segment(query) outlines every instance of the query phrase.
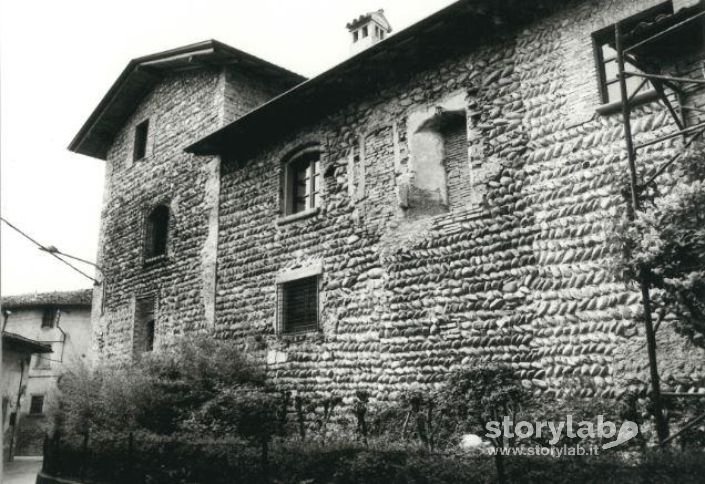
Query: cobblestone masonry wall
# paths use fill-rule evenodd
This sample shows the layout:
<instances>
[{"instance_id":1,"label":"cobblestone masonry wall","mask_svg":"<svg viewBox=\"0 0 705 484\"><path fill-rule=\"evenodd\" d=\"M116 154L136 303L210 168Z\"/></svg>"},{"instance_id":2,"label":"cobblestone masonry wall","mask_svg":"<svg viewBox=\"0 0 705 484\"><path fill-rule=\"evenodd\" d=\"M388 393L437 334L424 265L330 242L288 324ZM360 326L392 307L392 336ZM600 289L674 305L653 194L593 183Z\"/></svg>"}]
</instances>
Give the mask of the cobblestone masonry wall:
<instances>
[{"instance_id":1,"label":"cobblestone masonry wall","mask_svg":"<svg viewBox=\"0 0 705 484\"><path fill-rule=\"evenodd\" d=\"M644 338L636 321L641 298L610 273L610 220L624 207L618 186L628 179L620 115L598 115L599 96L590 33L659 2L598 0L577 5L505 38L491 39L465 56L443 59L423 72L411 72L403 81L386 87L275 144L240 167L225 162L222 168L219 216L216 329L221 336L236 340L267 362L272 379L282 387L317 395L335 391L350 397L355 390L366 389L378 400L392 399L408 388L438 384L458 364L490 359L511 364L528 390L608 398L618 391L615 380L638 377L645 353L623 351ZM401 204L409 179L407 116L418 109L430 109L458 90L464 94L468 115L468 152L473 192L466 207L435 216L415 216ZM322 143L325 178L325 202L317 216L278 226L281 159L306 139ZM321 290L321 332L299 338L275 336L276 277L281 271L323 263ZM639 141L673 130L667 113L656 102L636 108L634 128ZM675 140L653 146L643 154L652 164L665 161L680 142ZM700 365L684 368L674 368L701 386L705 375Z\"/></svg>"},{"instance_id":2,"label":"cobblestone masonry wall","mask_svg":"<svg viewBox=\"0 0 705 484\"><path fill-rule=\"evenodd\" d=\"M212 326L216 255L218 194L220 173L219 160L192 156L183 151L186 146L251 109L254 103L260 103L270 98L274 89L253 76L239 75L230 69L213 68L169 75L142 101L116 138L108 156L99 260L105 275L104 285L95 291L93 314L95 357L113 361L132 357L135 298L155 294L157 302L156 347L167 343L171 337ZM144 219L149 210L159 203L167 203L171 210L170 232L166 259L145 266L143 253ZM149 135L147 156L142 160L132 162L133 133L135 125L149 118Z\"/></svg>"}]
</instances>

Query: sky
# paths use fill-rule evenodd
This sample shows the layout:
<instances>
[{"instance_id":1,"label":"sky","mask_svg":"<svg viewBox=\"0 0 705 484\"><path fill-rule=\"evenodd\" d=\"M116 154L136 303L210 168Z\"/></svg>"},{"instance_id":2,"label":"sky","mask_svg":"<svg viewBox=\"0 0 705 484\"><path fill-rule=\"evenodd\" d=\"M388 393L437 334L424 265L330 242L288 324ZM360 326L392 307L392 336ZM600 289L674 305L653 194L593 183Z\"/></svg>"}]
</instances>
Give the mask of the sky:
<instances>
[{"instance_id":1,"label":"sky","mask_svg":"<svg viewBox=\"0 0 705 484\"><path fill-rule=\"evenodd\" d=\"M345 24L363 13L383 8L395 32L454 2L450 0L228 0L125 0L108 2L101 0L0 0L0 209L2 216L44 245L53 245L63 252L92 261L96 258L104 178L104 161L69 152L66 147L130 59L208 39L215 39L309 77L319 74L348 57L350 40ZM2 295L87 288L93 283L37 248L3 223L0 229L0 291ZM76 263L82 270L94 273L91 267Z\"/></svg>"}]
</instances>

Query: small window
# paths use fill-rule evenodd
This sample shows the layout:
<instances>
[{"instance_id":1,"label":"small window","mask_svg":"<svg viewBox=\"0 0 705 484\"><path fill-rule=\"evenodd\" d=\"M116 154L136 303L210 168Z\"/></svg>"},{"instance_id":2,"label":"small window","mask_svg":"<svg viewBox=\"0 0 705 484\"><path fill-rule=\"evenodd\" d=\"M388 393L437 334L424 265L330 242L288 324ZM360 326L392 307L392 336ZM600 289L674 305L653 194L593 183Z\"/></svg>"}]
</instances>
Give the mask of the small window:
<instances>
[{"instance_id":1,"label":"small window","mask_svg":"<svg viewBox=\"0 0 705 484\"><path fill-rule=\"evenodd\" d=\"M43 414L44 396L42 395L31 395L30 409L29 413L33 415L39 415Z\"/></svg>"},{"instance_id":2,"label":"small window","mask_svg":"<svg viewBox=\"0 0 705 484\"><path fill-rule=\"evenodd\" d=\"M357 42L359 38L359 33L357 30L353 32L353 42Z\"/></svg>"},{"instance_id":3,"label":"small window","mask_svg":"<svg viewBox=\"0 0 705 484\"><path fill-rule=\"evenodd\" d=\"M618 67L616 55L616 51L608 44L608 40L596 44L598 61L598 65L600 80L601 99L604 104L621 101L621 96L620 85L618 75ZM650 84L647 83L640 87L643 79L635 76L631 76L626 79L628 96L632 96L638 90L639 94L644 93L650 90ZM642 72L636 67L625 60L625 70L635 72Z\"/></svg>"},{"instance_id":4,"label":"small window","mask_svg":"<svg viewBox=\"0 0 705 484\"><path fill-rule=\"evenodd\" d=\"M49 357L42 354L35 354L35 361L34 368L38 370L47 370L51 369L51 361Z\"/></svg>"},{"instance_id":5,"label":"small window","mask_svg":"<svg viewBox=\"0 0 705 484\"><path fill-rule=\"evenodd\" d=\"M167 205L159 205L151 211L147 218L145 236L145 259L148 261L155 258L166 255L168 239L170 211Z\"/></svg>"},{"instance_id":6,"label":"small window","mask_svg":"<svg viewBox=\"0 0 705 484\"><path fill-rule=\"evenodd\" d=\"M364 26L362 29L362 36L363 38L368 37L368 26Z\"/></svg>"},{"instance_id":7,"label":"small window","mask_svg":"<svg viewBox=\"0 0 705 484\"><path fill-rule=\"evenodd\" d=\"M52 307L48 307L43 309L41 328L53 328L54 326L57 314L57 309Z\"/></svg>"},{"instance_id":8,"label":"small window","mask_svg":"<svg viewBox=\"0 0 705 484\"><path fill-rule=\"evenodd\" d=\"M601 99L602 103L607 104L621 101L621 94L618 73L617 53L614 46L615 42L615 27L613 25L593 34L593 39L599 79ZM642 22L650 21L659 15L670 14L673 10L671 2L667 2L622 21L621 26L625 34L633 29ZM642 85L643 78L632 76L626 78L627 94L630 98L634 94L643 94L652 90L650 82ZM625 70L639 73L643 72L625 58Z\"/></svg>"},{"instance_id":9,"label":"small window","mask_svg":"<svg viewBox=\"0 0 705 484\"><path fill-rule=\"evenodd\" d=\"M316 150L306 150L296 156L286 164L285 189L285 198L284 215L290 215L306 211L314 208L320 206L321 186L320 163L320 153Z\"/></svg>"},{"instance_id":10,"label":"small window","mask_svg":"<svg viewBox=\"0 0 705 484\"><path fill-rule=\"evenodd\" d=\"M151 352L154 348L155 334L155 321L153 316L146 323L145 346L145 351Z\"/></svg>"},{"instance_id":11,"label":"small window","mask_svg":"<svg viewBox=\"0 0 705 484\"><path fill-rule=\"evenodd\" d=\"M278 319L281 332L287 334L300 333L310 331L316 331L318 327L318 276L314 276L278 284Z\"/></svg>"},{"instance_id":12,"label":"small window","mask_svg":"<svg viewBox=\"0 0 705 484\"><path fill-rule=\"evenodd\" d=\"M146 155L149 126L149 120L145 120L136 126L135 131L134 137L134 141L133 160L135 161L143 159Z\"/></svg>"},{"instance_id":13,"label":"small window","mask_svg":"<svg viewBox=\"0 0 705 484\"><path fill-rule=\"evenodd\" d=\"M156 320L156 298L152 296L136 299L135 310L135 314L133 334L133 349L136 354L153 351L155 346Z\"/></svg>"}]
</instances>

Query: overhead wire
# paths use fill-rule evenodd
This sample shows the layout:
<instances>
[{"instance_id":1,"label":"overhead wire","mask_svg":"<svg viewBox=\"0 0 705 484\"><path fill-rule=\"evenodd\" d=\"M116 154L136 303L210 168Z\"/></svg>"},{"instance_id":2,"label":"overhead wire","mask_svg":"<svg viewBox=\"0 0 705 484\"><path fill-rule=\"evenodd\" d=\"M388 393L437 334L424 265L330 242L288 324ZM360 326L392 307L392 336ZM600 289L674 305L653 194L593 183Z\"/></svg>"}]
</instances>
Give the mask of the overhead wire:
<instances>
[{"instance_id":1,"label":"overhead wire","mask_svg":"<svg viewBox=\"0 0 705 484\"><path fill-rule=\"evenodd\" d=\"M96 284L100 282L72 264L57 255L56 250L52 247L45 246L33 238L3 217L0 217L0 220L4 222L11 228L38 247L42 251L46 252L65 264L78 273L91 280ZM83 262L89 263L89 262L81 259L77 259Z\"/></svg>"}]
</instances>

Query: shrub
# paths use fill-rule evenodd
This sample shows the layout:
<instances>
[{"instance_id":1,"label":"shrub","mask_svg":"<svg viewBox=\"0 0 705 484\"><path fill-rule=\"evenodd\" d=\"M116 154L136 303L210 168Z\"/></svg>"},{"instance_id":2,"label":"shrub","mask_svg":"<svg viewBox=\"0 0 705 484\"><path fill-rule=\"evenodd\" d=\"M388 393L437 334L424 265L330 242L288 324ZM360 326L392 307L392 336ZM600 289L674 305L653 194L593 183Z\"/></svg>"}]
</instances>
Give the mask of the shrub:
<instances>
[{"instance_id":1,"label":"shrub","mask_svg":"<svg viewBox=\"0 0 705 484\"><path fill-rule=\"evenodd\" d=\"M232 429L232 422L217 422L218 417L232 417L217 410L219 405L243 404L245 408L251 408L249 401L255 390L264 391L264 375L257 365L247 359L230 343L206 337L179 340L172 350L146 355L134 364L112 367L99 367L92 369L79 365L65 373L60 380L58 403L52 413L57 427L78 434L94 431L143 431L164 435L170 435L189 428L186 423L198 422L198 417L202 417L202 424L217 436ZM241 421L237 429L245 429ZM260 404L266 398L258 396ZM240 394L247 396L238 400Z\"/></svg>"},{"instance_id":2,"label":"shrub","mask_svg":"<svg viewBox=\"0 0 705 484\"><path fill-rule=\"evenodd\" d=\"M440 417L438 430L448 442L457 443L463 433L484 434L489 421L501 421L504 416L511 417L521 409L527 398L524 390L515 377L511 369L503 365L481 364L469 369L462 369L451 374L448 383L434 396L437 403L437 413Z\"/></svg>"}]
</instances>

